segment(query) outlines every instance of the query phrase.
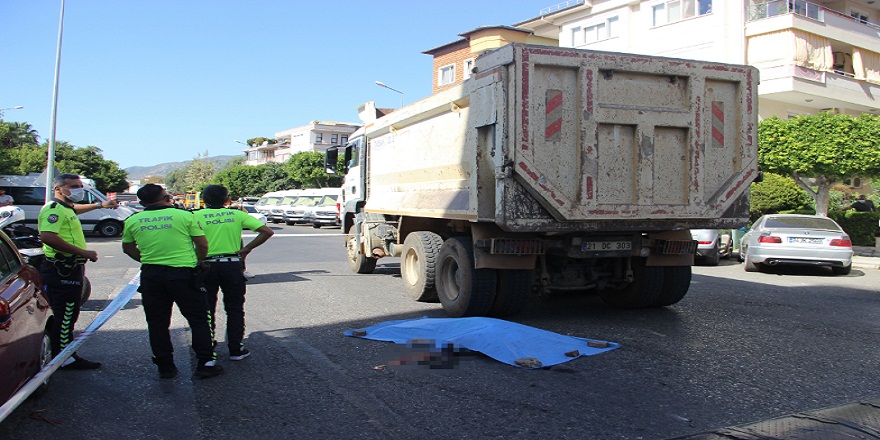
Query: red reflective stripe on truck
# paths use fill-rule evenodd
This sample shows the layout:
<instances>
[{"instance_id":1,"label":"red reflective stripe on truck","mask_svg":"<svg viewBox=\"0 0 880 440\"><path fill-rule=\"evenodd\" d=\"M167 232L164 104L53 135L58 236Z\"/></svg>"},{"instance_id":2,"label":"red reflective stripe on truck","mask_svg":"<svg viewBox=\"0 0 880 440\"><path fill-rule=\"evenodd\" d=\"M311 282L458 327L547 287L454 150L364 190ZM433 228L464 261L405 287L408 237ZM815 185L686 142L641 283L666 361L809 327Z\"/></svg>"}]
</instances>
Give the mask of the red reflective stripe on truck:
<instances>
[{"instance_id":1,"label":"red reflective stripe on truck","mask_svg":"<svg viewBox=\"0 0 880 440\"><path fill-rule=\"evenodd\" d=\"M714 101L711 103L712 119L712 134L713 142L712 146L718 148L723 148L725 143L724 134L724 115L723 102Z\"/></svg>"},{"instance_id":2,"label":"red reflective stripe on truck","mask_svg":"<svg viewBox=\"0 0 880 440\"><path fill-rule=\"evenodd\" d=\"M550 89L546 91L545 124L545 140L550 141L557 141L561 138L562 118L562 104L563 100L562 91Z\"/></svg>"}]
</instances>

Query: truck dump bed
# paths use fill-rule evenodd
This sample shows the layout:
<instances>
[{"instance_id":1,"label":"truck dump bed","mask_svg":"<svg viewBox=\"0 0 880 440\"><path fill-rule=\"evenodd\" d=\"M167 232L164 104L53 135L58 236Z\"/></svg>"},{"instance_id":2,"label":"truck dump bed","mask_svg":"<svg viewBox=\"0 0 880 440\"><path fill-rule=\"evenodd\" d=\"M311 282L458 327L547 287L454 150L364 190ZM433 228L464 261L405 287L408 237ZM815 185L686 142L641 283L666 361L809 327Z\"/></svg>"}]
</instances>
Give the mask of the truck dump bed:
<instances>
[{"instance_id":1,"label":"truck dump bed","mask_svg":"<svg viewBox=\"0 0 880 440\"><path fill-rule=\"evenodd\" d=\"M477 72L465 83L390 114L367 127L369 192L365 209L369 212L493 222L508 231L570 231L579 230L636 231L736 227L748 222L748 186L757 177L757 71L753 67L667 58L529 45L511 44L477 59Z\"/></svg>"}]
</instances>

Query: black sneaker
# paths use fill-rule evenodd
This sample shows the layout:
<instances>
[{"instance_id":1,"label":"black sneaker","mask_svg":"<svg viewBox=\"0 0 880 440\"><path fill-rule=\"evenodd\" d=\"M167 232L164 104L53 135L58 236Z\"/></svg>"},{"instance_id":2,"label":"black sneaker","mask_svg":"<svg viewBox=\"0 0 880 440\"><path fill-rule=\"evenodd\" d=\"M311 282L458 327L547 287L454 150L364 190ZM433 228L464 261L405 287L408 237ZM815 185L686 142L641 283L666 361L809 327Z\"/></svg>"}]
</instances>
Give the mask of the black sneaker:
<instances>
[{"instance_id":1,"label":"black sneaker","mask_svg":"<svg viewBox=\"0 0 880 440\"><path fill-rule=\"evenodd\" d=\"M220 375L224 373L222 366L214 364L214 361L211 361L203 365L198 366L195 373L196 377L203 379L212 377Z\"/></svg>"},{"instance_id":2,"label":"black sneaker","mask_svg":"<svg viewBox=\"0 0 880 440\"><path fill-rule=\"evenodd\" d=\"M159 367L159 374L160 378L165 379L170 379L175 378L178 374L178 368L174 365L167 367Z\"/></svg>"},{"instance_id":3,"label":"black sneaker","mask_svg":"<svg viewBox=\"0 0 880 440\"><path fill-rule=\"evenodd\" d=\"M230 351L230 360L235 361L240 361L244 359L250 355L250 354L249 350L245 349L241 349L241 350L233 352L234 351Z\"/></svg>"},{"instance_id":4,"label":"black sneaker","mask_svg":"<svg viewBox=\"0 0 880 440\"><path fill-rule=\"evenodd\" d=\"M74 361L66 365L60 367L61 370L92 370L99 369L102 364L98 362L91 361L73 354Z\"/></svg>"}]
</instances>

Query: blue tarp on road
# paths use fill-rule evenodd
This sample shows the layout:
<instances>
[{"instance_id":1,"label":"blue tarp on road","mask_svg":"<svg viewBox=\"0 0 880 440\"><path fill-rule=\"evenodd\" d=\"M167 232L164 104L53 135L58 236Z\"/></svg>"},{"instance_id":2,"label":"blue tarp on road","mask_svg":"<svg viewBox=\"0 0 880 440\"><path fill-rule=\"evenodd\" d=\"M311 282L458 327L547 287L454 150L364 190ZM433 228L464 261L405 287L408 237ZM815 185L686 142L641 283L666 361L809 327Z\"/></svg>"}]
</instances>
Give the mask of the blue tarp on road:
<instances>
[{"instance_id":1,"label":"blue tarp on road","mask_svg":"<svg viewBox=\"0 0 880 440\"><path fill-rule=\"evenodd\" d=\"M589 356L620 348L619 344L612 342L568 336L499 319L479 317L461 318L426 318L389 321L361 329L345 331L344 335L401 344L407 344L415 340L434 340L438 347L451 343L456 347L479 352L509 365L522 366L523 362L518 365L516 361L531 358L537 359L543 367L560 364L581 356Z\"/></svg>"}]
</instances>

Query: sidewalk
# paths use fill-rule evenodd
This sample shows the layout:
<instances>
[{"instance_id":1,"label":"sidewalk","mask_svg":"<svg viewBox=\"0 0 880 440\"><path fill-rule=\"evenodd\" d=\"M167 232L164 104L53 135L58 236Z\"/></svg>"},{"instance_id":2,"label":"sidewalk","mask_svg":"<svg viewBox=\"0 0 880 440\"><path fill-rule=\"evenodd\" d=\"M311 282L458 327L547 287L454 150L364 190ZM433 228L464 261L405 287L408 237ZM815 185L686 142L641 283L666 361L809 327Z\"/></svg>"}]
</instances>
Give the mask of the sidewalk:
<instances>
[{"instance_id":1,"label":"sidewalk","mask_svg":"<svg viewBox=\"0 0 880 440\"><path fill-rule=\"evenodd\" d=\"M877 247L859 246L853 246L854 255L852 264L853 268L866 269L880 269L880 251Z\"/></svg>"}]
</instances>

